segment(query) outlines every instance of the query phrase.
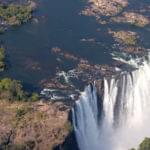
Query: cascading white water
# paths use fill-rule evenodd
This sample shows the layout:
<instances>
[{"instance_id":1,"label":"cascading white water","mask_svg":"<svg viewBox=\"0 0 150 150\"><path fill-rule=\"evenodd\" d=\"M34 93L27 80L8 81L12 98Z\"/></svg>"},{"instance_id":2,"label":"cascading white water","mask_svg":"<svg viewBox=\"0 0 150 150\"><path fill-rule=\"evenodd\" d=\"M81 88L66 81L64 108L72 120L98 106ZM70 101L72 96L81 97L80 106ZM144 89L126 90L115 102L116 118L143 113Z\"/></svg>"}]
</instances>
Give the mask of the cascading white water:
<instances>
[{"instance_id":1,"label":"cascading white water","mask_svg":"<svg viewBox=\"0 0 150 150\"><path fill-rule=\"evenodd\" d=\"M99 113L98 108L100 107L98 102L97 95L97 90L95 86L91 87L91 86L86 87L85 91L81 95L80 99L76 103L75 107L72 111L73 117L73 123L76 136L79 147L80 150L127 150L130 148L135 147L146 137L150 137L150 60L145 60L141 66L136 70L131 73L123 72L120 76L109 79L104 79L104 93L102 105L102 110L99 112L102 116L100 121L98 115Z\"/></svg>"}]
</instances>

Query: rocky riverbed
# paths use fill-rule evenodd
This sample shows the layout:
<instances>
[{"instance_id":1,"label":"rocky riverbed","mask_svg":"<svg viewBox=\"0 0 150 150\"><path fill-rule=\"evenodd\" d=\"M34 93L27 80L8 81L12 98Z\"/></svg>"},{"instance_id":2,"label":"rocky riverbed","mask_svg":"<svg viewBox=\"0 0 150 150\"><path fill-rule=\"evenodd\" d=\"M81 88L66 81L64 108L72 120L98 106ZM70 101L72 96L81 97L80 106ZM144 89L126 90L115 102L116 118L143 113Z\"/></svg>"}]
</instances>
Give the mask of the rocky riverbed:
<instances>
[{"instance_id":1,"label":"rocky riverbed","mask_svg":"<svg viewBox=\"0 0 150 150\"><path fill-rule=\"evenodd\" d=\"M130 1L126 0L111 0L113 1L107 0L89 0L85 9L80 13L87 16L95 16L97 20L100 24L105 24L110 22L119 23L126 23L134 25L139 27L143 27L149 24L149 17L142 14L142 12L148 12L149 9L148 6L145 6L145 8L140 8L136 10L133 11L133 10L126 11L126 9L129 5L130 7Z\"/></svg>"},{"instance_id":2,"label":"rocky riverbed","mask_svg":"<svg viewBox=\"0 0 150 150\"><path fill-rule=\"evenodd\" d=\"M83 10L82 14L90 16L92 15L98 17L96 18L100 18L100 16L112 16L117 14L123 10L123 8L127 7L128 3L128 0L111 0L113 1L107 0L89 0L88 2L89 6L86 7L85 10Z\"/></svg>"}]
</instances>

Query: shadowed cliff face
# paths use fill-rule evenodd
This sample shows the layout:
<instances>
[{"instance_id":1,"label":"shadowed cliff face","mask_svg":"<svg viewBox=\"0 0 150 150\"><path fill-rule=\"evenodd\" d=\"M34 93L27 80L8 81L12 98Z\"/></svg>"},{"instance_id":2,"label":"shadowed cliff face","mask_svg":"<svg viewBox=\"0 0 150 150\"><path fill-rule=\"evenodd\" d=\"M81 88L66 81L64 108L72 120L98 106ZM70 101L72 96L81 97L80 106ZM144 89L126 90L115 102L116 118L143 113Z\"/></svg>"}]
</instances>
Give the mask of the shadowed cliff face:
<instances>
[{"instance_id":1,"label":"shadowed cliff face","mask_svg":"<svg viewBox=\"0 0 150 150\"><path fill-rule=\"evenodd\" d=\"M68 119L70 123L71 121L72 127L72 131L71 129L68 135L67 135L62 143L60 143L53 148L53 150L79 150L79 148L76 140L75 133L73 128L72 115L72 111L70 110L68 114Z\"/></svg>"},{"instance_id":2,"label":"shadowed cliff face","mask_svg":"<svg viewBox=\"0 0 150 150\"><path fill-rule=\"evenodd\" d=\"M71 132L66 138L64 142L62 144L58 145L56 147L55 146L53 150L79 150L76 140L74 132Z\"/></svg>"}]
</instances>

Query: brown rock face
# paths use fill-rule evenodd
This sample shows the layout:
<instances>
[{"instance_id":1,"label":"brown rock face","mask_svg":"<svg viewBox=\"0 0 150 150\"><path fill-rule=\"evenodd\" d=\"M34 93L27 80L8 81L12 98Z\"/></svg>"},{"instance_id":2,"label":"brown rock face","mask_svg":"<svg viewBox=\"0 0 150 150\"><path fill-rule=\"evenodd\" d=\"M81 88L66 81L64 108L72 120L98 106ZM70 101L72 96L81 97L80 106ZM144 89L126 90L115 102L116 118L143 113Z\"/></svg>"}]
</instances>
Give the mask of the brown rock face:
<instances>
[{"instance_id":1,"label":"brown rock face","mask_svg":"<svg viewBox=\"0 0 150 150\"><path fill-rule=\"evenodd\" d=\"M61 103L47 104L48 103L39 102L32 104L34 103L25 103L21 102L11 103L5 101L1 101L0 104L0 149L2 149L7 148L11 150L17 148L22 148L30 150L51 150L56 145L63 142L69 133L71 129L71 125L68 121L68 111L70 110Z\"/></svg>"}]
</instances>

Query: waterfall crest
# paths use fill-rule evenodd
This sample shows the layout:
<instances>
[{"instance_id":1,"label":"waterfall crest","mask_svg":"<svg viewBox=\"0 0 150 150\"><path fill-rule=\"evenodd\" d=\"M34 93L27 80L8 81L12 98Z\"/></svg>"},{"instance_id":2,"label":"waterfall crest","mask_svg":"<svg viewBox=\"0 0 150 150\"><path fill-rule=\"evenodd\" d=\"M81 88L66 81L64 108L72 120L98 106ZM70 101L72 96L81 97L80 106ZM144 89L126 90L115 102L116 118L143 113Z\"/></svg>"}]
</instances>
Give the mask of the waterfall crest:
<instances>
[{"instance_id":1,"label":"waterfall crest","mask_svg":"<svg viewBox=\"0 0 150 150\"><path fill-rule=\"evenodd\" d=\"M114 77L110 79L104 79L104 93L102 103L102 110L98 111L99 105L97 95L97 90L95 85L86 87L85 91L81 95L80 99L76 102L75 106L72 111L73 117L73 123L76 136L79 147L80 150L128 150L129 148L136 147L146 136L150 137L150 76L150 60L145 60L142 65L139 66L138 69L130 73L128 72L123 72L120 76ZM102 117L99 120L99 112Z\"/></svg>"}]
</instances>

